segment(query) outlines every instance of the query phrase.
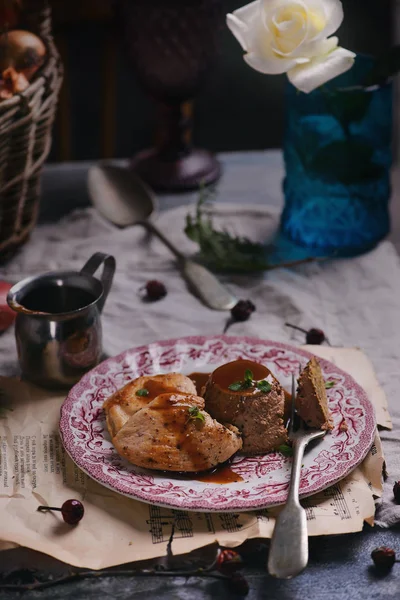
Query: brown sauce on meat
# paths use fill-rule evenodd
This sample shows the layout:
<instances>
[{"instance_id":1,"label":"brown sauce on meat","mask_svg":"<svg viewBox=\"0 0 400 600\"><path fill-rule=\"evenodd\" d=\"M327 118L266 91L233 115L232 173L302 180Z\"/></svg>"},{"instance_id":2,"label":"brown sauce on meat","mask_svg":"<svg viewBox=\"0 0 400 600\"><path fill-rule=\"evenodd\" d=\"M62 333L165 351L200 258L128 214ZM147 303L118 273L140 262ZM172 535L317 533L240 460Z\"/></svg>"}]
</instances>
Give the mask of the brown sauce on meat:
<instances>
[{"instance_id":1,"label":"brown sauce on meat","mask_svg":"<svg viewBox=\"0 0 400 600\"><path fill-rule=\"evenodd\" d=\"M243 478L238 474L234 472L230 466L221 465L211 472L203 475L196 476L194 479L197 481L220 484L226 484L230 483L243 481Z\"/></svg>"},{"instance_id":2,"label":"brown sauce on meat","mask_svg":"<svg viewBox=\"0 0 400 600\"><path fill-rule=\"evenodd\" d=\"M160 471L162 473L170 478L189 481L196 481L219 484L226 484L243 481L243 478L238 474L233 471L231 466L233 458L233 456L226 461L217 466L210 469L196 472L182 472Z\"/></svg>"},{"instance_id":3,"label":"brown sauce on meat","mask_svg":"<svg viewBox=\"0 0 400 600\"><path fill-rule=\"evenodd\" d=\"M203 387L207 382L210 376L210 373L194 372L187 376L192 380L196 387L197 393L200 396Z\"/></svg>"},{"instance_id":4,"label":"brown sauce on meat","mask_svg":"<svg viewBox=\"0 0 400 600\"><path fill-rule=\"evenodd\" d=\"M160 380L151 379L146 382L143 387L145 389L149 392L146 396L141 396L141 399L150 402L160 395L168 392L173 393L177 393L176 389L172 389L166 385Z\"/></svg>"},{"instance_id":5,"label":"brown sauce on meat","mask_svg":"<svg viewBox=\"0 0 400 600\"><path fill-rule=\"evenodd\" d=\"M217 385L222 389L231 393L238 393L243 395L243 391L233 392L229 389L229 385L235 382L244 380L245 372L248 369L252 371L254 381L260 381L266 379L271 372L268 368L261 364L248 360L237 360L223 365L215 370L212 374L212 382Z\"/></svg>"},{"instance_id":6,"label":"brown sauce on meat","mask_svg":"<svg viewBox=\"0 0 400 600\"><path fill-rule=\"evenodd\" d=\"M169 431L174 433L177 444L177 448L185 451L190 458L192 464L195 470L199 471L204 470L204 455L201 451L199 439L194 439L192 433L194 427L202 427L203 421L191 416L189 412L190 407L198 405L192 399L197 397L190 394L175 391L174 393L163 393L152 407L152 410L162 411L164 426Z\"/></svg>"}]
</instances>

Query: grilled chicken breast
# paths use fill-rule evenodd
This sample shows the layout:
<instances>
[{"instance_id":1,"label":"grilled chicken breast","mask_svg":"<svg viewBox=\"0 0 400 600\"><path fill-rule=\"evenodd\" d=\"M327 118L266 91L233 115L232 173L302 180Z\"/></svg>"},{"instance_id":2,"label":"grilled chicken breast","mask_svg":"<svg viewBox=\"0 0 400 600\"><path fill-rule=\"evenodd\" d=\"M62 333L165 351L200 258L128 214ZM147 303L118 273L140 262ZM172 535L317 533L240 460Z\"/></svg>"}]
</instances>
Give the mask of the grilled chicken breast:
<instances>
[{"instance_id":1,"label":"grilled chicken breast","mask_svg":"<svg viewBox=\"0 0 400 600\"><path fill-rule=\"evenodd\" d=\"M146 406L160 394L167 392L182 392L196 395L196 388L193 382L187 377L179 373L172 373L163 375L143 376L132 380L106 400L103 406L106 413L107 426L112 439L129 419L132 416L139 410Z\"/></svg>"},{"instance_id":2,"label":"grilled chicken breast","mask_svg":"<svg viewBox=\"0 0 400 600\"><path fill-rule=\"evenodd\" d=\"M177 392L161 394L131 416L119 430L113 439L114 445L119 454L137 466L160 470L186 472L196 472L210 469L227 460L243 446L239 431L234 427L228 428L214 420L204 409L204 400L196 395Z\"/></svg>"}]
</instances>

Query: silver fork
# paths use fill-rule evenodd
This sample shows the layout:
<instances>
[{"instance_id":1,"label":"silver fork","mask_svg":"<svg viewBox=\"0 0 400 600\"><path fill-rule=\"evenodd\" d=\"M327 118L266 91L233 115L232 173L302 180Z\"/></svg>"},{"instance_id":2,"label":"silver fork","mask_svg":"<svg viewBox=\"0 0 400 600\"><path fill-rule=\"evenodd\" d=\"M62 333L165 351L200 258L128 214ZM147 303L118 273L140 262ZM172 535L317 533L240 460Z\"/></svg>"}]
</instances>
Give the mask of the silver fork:
<instances>
[{"instance_id":1,"label":"silver fork","mask_svg":"<svg viewBox=\"0 0 400 600\"><path fill-rule=\"evenodd\" d=\"M272 576L282 579L289 579L296 576L308 565L308 539L306 513L299 501L299 487L302 461L306 447L311 441L323 437L327 431L305 429L303 421L295 413L295 396L296 392L295 377L293 373L292 377L291 412L288 437L293 447L293 455L292 468L287 502L277 518L272 538L268 560L268 571Z\"/></svg>"}]
</instances>

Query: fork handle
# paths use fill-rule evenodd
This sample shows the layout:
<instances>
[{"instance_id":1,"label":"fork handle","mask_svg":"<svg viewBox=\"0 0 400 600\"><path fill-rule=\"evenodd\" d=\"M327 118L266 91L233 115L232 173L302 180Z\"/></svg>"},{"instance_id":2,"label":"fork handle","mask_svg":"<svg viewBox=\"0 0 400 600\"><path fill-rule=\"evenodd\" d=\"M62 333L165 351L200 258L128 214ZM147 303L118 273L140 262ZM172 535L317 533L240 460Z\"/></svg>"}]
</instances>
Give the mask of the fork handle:
<instances>
[{"instance_id":1,"label":"fork handle","mask_svg":"<svg viewBox=\"0 0 400 600\"><path fill-rule=\"evenodd\" d=\"M268 571L272 576L282 579L288 579L298 575L308 564L308 538L306 514L299 501L299 490L301 467L305 449L308 442L302 438L293 441L293 461L288 499L286 504L280 513L276 521L270 548L268 560Z\"/></svg>"}]
</instances>

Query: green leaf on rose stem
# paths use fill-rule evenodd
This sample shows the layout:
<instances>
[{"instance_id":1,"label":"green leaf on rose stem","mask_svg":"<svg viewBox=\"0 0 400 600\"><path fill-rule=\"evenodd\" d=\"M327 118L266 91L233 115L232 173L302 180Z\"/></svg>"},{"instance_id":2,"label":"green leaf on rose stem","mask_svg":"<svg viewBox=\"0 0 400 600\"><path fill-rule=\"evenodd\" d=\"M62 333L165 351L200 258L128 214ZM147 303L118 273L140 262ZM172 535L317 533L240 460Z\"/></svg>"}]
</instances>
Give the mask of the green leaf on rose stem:
<instances>
[{"instance_id":1,"label":"green leaf on rose stem","mask_svg":"<svg viewBox=\"0 0 400 600\"><path fill-rule=\"evenodd\" d=\"M272 387L270 383L264 380L257 382L257 388L261 391L265 393L267 393L271 391L271 387Z\"/></svg>"},{"instance_id":2,"label":"green leaf on rose stem","mask_svg":"<svg viewBox=\"0 0 400 600\"><path fill-rule=\"evenodd\" d=\"M234 382L228 386L228 389L232 391L238 391L242 390L242 382L240 381L236 381L238 382Z\"/></svg>"},{"instance_id":3,"label":"green leaf on rose stem","mask_svg":"<svg viewBox=\"0 0 400 600\"><path fill-rule=\"evenodd\" d=\"M136 391L136 395L141 397L150 395L149 394L149 391L147 389L143 388L140 389Z\"/></svg>"},{"instance_id":4,"label":"green leaf on rose stem","mask_svg":"<svg viewBox=\"0 0 400 600\"><path fill-rule=\"evenodd\" d=\"M336 382L332 381L326 381L325 384L325 389L329 389L333 388L336 384Z\"/></svg>"},{"instance_id":5,"label":"green leaf on rose stem","mask_svg":"<svg viewBox=\"0 0 400 600\"><path fill-rule=\"evenodd\" d=\"M367 87L384 84L391 77L397 74L400 70L400 44L391 48L376 59L370 71L367 75L363 82L363 86Z\"/></svg>"},{"instance_id":6,"label":"green leaf on rose stem","mask_svg":"<svg viewBox=\"0 0 400 600\"><path fill-rule=\"evenodd\" d=\"M205 418L203 414L197 406L191 406L193 407L189 407L188 411L189 415L189 419L197 419L203 422L205 421Z\"/></svg>"},{"instance_id":7,"label":"green leaf on rose stem","mask_svg":"<svg viewBox=\"0 0 400 600\"><path fill-rule=\"evenodd\" d=\"M279 452L281 452L285 457L289 457L293 456L293 448L290 446L286 444L283 444L278 447Z\"/></svg>"}]
</instances>

